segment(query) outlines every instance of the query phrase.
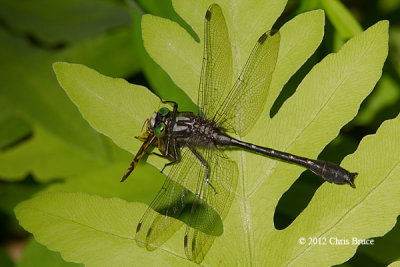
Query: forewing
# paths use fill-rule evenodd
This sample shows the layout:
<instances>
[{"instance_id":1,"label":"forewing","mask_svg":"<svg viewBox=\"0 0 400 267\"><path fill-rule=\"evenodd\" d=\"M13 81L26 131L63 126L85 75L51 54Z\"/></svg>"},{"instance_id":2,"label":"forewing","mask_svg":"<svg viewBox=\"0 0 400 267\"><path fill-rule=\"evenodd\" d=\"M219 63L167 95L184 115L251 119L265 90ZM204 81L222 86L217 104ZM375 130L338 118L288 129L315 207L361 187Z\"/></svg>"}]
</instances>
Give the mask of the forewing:
<instances>
[{"instance_id":1,"label":"forewing","mask_svg":"<svg viewBox=\"0 0 400 267\"><path fill-rule=\"evenodd\" d=\"M205 17L204 30L204 49L203 62L198 97L199 115L212 119L215 113L228 93L231 85L232 77L232 60L231 47L226 23L221 9L217 4L213 4L208 9Z\"/></svg>"},{"instance_id":2,"label":"forewing","mask_svg":"<svg viewBox=\"0 0 400 267\"><path fill-rule=\"evenodd\" d=\"M280 42L280 36L279 31L272 35L271 32L266 32L260 37L252 51L242 71L230 92L221 105L216 114L214 120L218 125L229 131L230 130L241 136L245 136L255 123L261 113L267 97L273 73L277 60Z\"/></svg>"},{"instance_id":3,"label":"forewing","mask_svg":"<svg viewBox=\"0 0 400 267\"><path fill-rule=\"evenodd\" d=\"M136 233L136 241L139 246L145 247L149 250L153 250L161 245L166 241L181 227L183 223L177 219L182 213L185 208L190 210L193 200L193 194L190 189L194 190L196 187L196 178L201 170L196 160L189 149L185 148L181 150L181 159L179 163L175 163L171 169L166 179L162 188L143 216L138 225Z\"/></svg>"},{"instance_id":4,"label":"forewing","mask_svg":"<svg viewBox=\"0 0 400 267\"><path fill-rule=\"evenodd\" d=\"M206 171L204 166L201 179L198 184L184 240L184 245L186 254L189 259L197 263L201 263L211 246L216 236L222 234L222 221L228 212L234 198L238 175L238 171L236 163L228 158L223 152L218 150L212 145L202 153L209 166L209 176L210 174L209 185L206 181ZM221 228L219 232L218 226Z\"/></svg>"}]
</instances>

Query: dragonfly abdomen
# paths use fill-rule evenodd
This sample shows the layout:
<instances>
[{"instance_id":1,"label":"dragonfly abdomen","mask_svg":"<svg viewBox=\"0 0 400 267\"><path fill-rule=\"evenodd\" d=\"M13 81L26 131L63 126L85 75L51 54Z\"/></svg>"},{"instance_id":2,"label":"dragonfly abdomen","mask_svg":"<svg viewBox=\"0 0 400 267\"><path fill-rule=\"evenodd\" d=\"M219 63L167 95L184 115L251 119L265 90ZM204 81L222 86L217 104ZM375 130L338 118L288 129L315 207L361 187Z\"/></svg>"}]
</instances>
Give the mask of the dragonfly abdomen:
<instances>
[{"instance_id":1,"label":"dragonfly abdomen","mask_svg":"<svg viewBox=\"0 0 400 267\"><path fill-rule=\"evenodd\" d=\"M271 157L279 159L302 166L307 168L317 175L321 177L325 180L332 183L338 184L342 184L347 183L354 187L355 187L353 182L355 177L357 176L357 173L352 173L343 168L338 165L320 160L314 160L284 152L265 147L263 147L248 143L237 140L233 138L230 138L230 145L235 146L241 147L246 149L252 151Z\"/></svg>"}]
</instances>

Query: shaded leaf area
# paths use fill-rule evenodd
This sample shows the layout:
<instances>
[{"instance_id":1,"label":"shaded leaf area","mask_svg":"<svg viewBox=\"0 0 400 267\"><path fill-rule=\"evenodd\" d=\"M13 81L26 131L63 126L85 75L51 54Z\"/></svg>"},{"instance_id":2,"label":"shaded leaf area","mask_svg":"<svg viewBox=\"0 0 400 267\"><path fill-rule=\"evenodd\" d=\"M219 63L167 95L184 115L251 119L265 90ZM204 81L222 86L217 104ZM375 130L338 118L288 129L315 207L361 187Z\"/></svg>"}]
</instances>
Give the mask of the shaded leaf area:
<instances>
[{"instance_id":1,"label":"shaded leaf area","mask_svg":"<svg viewBox=\"0 0 400 267\"><path fill-rule=\"evenodd\" d=\"M37 184L33 181L32 177L27 177L23 182L19 183L4 183L0 185L0 208L1 212L9 216L15 217L14 216L13 210L18 203L24 200L28 199L35 193L39 190L43 189L44 185Z\"/></svg>"},{"instance_id":2,"label":"shaded leaf area","mask_svg":"<svg viewBox=\"0 0 400 267\"><path fill-rule=\"evenodd\" d=\"M0 183L0 242L12 259L18 258L19 251L22 247L23 241L27 236L27 232L20 227L14 213L14 209L17 204L32 197L35 193L44 188L44 186L38 184L30 177L21 182L20 183ZM0 265L3 266L9 266L4 263L0 260Z\"/></svg>"},{"instance_id":3,"label":"shaded leaf area","mask_svg":"<svg viewBox=\"0 0 400 267\"><path fill-rule=\"evenodd\" d=\"M5 42L1 42L2 48L0 52L8 64L2 65L4 77L3 81L4 85L0 90L2 105L10 111L11 116L17 116L30 124L32 129L32 136L20 145L1 153L1 176L14 180L21 179L29 172L37 173L36 178L45 180L64 177L85 170L86 166L90 168L102 165L119 157L117 154L113 155L113 149L111 143L93 130L81 116L65 94L58 87L55 79L51 71L51 65L53 61L61 57L57 54L32 47L25 41L2 32L0 37Z\"/></svg>"},{"instance_id":4,"label":"shaded leaf area","mask_svg":"<svg viewBox=\"0 0 400 267\"><path fill-rule=\"evenodd\" d=\"M82 264L78 264L64 261L58 252L50 251L49 249L42 245L32 238L30 238L25 248L20 261L17 265L19 267L33 267L37 266L50 267L74 267L83 266Z\"/></svg>"},{"instance_id":5,"label":"shaded leaf area","mask_svg":"<svg viewBox=\"0 0 400 267\"><path fill-rule=\"evenodd\" d=\"M12 261L9 257L6 252L3 248L0 248L0 262L1 266L7 267L11 267L15 265L13 263Z\"/></svg>"},{"instance_id":6,"label":"shaded leaf area","mask_svg":"<svg viewBox=\"0 0 400 267\"><path fill-rule=\"evenodd\" d=\"M118 3L105 0L98 1L94 0L82 2L77 0L69 1L58 1L44 0L32 2L28 0L22 1L12 1L2 0L0 3L0 15L11 30L17 30L22 33L28 34L46 46L52 46L65 43L77 42L97 35L116 27L130 26L130 15L128 10Z\"/></svg>"},{"instance_id":7,"label":"shaded leaf area","mask_svg":"<svg viewBox=\"0 0 400 267\"><path fill-rule=\"evenodd\" d=\"M31 137L32 133L31 125L19 116L11 112L6 107L1 107L2 111L0 118L0 149L4 151Z\"/></svg>"},{"instance_id":8,"label":"shaded leaf area","mask_svg":"<svg viewBox=\"0 0 400 267\"><path fill-rule=\"evenodd\" d=\"M349 9L340 1L334 0L330 1L320 0L315 1L301 1L296 10L299 13L305 12L310 10L319 9L323 9L326 13L328 18L332 24L335 29L337 34L339 35L341 39L346 40L358 34L362 31L362 27Z\"/></svg>"}]
</instances>

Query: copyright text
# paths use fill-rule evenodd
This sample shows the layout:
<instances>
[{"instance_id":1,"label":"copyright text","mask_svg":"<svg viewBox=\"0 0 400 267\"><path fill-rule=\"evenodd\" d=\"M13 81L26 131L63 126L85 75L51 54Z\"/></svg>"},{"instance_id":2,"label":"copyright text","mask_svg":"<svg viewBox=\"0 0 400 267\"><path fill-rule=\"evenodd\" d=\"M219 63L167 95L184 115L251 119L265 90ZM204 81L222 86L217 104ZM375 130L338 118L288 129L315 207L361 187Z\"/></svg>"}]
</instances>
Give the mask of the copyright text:
<instances>
[{"instance_id":1,"label":"copyright text","mask_svg":"<svg viewBox=\"0 0 400 267\"><path fill-rule=\"evenodd\" d=\"M300 245L374 245L374 239L362 239L355 237L349 238L351 239L347 238L329 237L331 238L323 237L300 237L298 241Z\"/></svg>"}]
</instances>

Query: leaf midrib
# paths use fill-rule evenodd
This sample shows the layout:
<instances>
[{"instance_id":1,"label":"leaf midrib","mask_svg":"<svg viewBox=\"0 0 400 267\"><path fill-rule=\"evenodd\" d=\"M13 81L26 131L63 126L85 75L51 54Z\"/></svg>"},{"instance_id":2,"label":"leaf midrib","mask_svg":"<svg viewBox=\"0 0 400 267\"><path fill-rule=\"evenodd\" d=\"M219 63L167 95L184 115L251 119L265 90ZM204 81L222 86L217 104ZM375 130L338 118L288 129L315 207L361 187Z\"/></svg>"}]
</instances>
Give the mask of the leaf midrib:
<instances>
[{"instance_id":1,"label":"leaf midrib","mask_svg":"<svg viewBox=\"0 0 400 267\"><path fill-rule=\"evenodd\" d=\"M245 218L245 231L246 231L245 235L247 238L247 245L249 261L250 266L252 266L253 261L252 257L254 248L253 247L253 243L250 226L251 220L248 204L247 205L246 193L247 189L245 181L245 177L244 173L246 172L246 168L244 151L242 149L239 153L239 164L242 170L239 174L241 178L240 180L242 184L242 197L239 203L242 203L243 207L242 212L243 210L243 218ZM231 6L232 28L232 32L231 45L234 51L233 55L235 55L234 58L235 62L233 74L234 75L232 80L237 78L240 72L239 65L240 60L241 56L240 52L238 48L238 44L236 36L237 31L235 27L236 23L236 18L235 13L237 4L236 1L233 1Z\"/></svg>"}]
</instances>

